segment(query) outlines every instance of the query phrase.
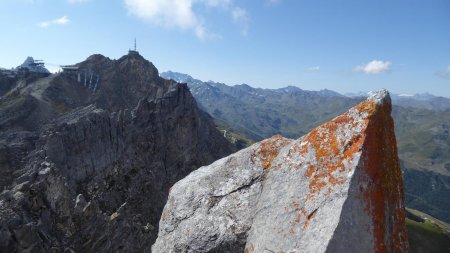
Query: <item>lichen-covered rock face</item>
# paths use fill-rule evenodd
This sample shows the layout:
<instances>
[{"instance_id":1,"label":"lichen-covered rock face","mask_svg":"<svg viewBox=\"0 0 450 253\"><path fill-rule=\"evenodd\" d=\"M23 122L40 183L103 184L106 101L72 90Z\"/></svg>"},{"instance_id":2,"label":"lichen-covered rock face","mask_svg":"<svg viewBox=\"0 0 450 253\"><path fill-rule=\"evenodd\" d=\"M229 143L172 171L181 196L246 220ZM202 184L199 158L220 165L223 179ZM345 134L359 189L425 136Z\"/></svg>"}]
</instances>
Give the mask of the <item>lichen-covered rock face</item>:
<instances>
[{"instance_id":1,"label":"lichen-covered rock face","mask_svg":"<svg viewBox=\"0 0 450 253\"><path fill-rule=\"evenodd\" d=\"M319 127L297 140L289 140L279 136L275 136L197 170L173 186L160 221L158 239L152 248L153 252L360 252L408 252L407 237L405 225L402 179L397 154L389 94L384 90L372 94L367 100L352 108L346 113Z\"/></svg>"}]
</instances>

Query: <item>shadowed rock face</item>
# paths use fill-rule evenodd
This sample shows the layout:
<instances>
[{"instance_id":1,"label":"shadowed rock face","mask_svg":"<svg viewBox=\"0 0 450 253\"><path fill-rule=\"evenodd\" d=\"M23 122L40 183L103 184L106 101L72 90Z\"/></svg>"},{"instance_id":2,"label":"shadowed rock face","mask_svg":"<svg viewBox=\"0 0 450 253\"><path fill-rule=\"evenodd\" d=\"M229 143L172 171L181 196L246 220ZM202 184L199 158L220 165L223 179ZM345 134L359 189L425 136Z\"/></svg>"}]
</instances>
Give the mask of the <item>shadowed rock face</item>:
<instances>
[{"instance_id":1,"label":"shadowed rock face","mask_svg":"<svg viewBox=\"0 0 450 253\"><path fill-rule=\"evenodd\" d=\"M198 167L208 164L234 151L233 147L216 129L210 117L198 108L186 85L159 78L155 66L138 55L127 55L114 62L100 55L93 55L85 62L79 64L80 68L90 69L102 77L102 85L94 93L73 77L63 74L29 84L2 98L0 103L7 103L8 115L1 113L0 130L9 129L0 132L0 184L1 188L0 199L0 252L148 252L156 238L158 223L171 185ZM64 105L64 110L43 113L30 103L20 101L35 101L49 109L57 101ZM36 118L43 119L43 115L53 115L46 122L31 121ZM23 129L27 122L34 122L33 129Z\"/></svg>"},{"instance_id":2,"label":"shadowed rock face","mask_svg":"<svg viewBox=\"0 0 450 253\"><path fill-rule=\"evenodd\" d=\"M160 221L158 239L152 248L153 252L360 252L408 252L407 237L405 226L403 184L397 154L389 94L383 90L372 94L367 100L352 108L346 113L319 127L297 140L291 140L275 136L197 170L173 186Z\"/></svg>"}]
</instances>

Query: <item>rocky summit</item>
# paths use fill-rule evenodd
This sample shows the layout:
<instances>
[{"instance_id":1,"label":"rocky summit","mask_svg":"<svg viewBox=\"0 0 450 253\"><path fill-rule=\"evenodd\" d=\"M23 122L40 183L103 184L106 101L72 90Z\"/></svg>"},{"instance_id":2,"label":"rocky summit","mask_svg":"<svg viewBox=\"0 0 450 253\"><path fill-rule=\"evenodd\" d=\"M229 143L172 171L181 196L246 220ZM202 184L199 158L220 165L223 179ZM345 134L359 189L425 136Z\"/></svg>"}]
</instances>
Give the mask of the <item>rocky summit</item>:
<instances>
[{"instance_id":1,"label":"rocky summit","mask_svg":"<svg viewBox=\"0 0 450 253\"><path fill-rule=\"evenodd\" d=\"M292 140L277 136L262 141L193 172L173 186L160 220L158 237L151 251L164 253L173 252L306 252L407 252L408 246L405 222L403 185L397 152L393 121L390 115L392 107L388 91L382 90L370 94L368 99L332 120L318 127L299 139Z\"/></svg>"},{"instance_id":2,"label":"rocky summit","mask_svg":"<svg viewBox=\"0 0 450 253\"><path fill-rule=\"evenodd\" d=\"M215 127L210 117L198 108L186 84L181 84L160 78L157 69L135 51L114 61L100 55L93 55L83 62L65 68L64 72L46 77L30 76L12 78L0 99L0 227L0 252L149 252L157 236L158 224L171 185L199 167L210 163L233 152L234 148Z\"/></svg>"}]
</instances>

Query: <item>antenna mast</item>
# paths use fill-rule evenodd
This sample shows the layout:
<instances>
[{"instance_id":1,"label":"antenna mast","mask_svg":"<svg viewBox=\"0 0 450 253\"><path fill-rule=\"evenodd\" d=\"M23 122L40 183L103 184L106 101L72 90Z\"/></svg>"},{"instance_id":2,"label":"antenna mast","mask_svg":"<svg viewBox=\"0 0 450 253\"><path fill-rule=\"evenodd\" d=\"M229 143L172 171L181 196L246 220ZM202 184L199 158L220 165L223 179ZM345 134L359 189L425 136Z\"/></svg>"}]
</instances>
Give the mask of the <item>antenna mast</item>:
<instances>
[{"instance_id":1,"label":"antenna mast","mask_svg":"<svg viewBox=\"0 0 450 253\"><path fill-rule=\"evenodd\" d=\"M133 49L129 49L129 53L138 54L139 54L137 50L137 45L136 38L134 38L134 48Z\"/></svg>"}]
</instances>

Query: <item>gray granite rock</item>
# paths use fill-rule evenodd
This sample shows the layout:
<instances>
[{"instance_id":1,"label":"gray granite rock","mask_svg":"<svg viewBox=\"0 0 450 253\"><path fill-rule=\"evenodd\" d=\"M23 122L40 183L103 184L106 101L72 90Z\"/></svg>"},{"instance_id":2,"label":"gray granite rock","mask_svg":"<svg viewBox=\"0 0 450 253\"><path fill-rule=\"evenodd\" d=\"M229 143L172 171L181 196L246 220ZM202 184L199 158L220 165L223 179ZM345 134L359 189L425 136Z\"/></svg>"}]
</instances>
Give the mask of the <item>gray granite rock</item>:
<instances>
[{"instance_id":1,"label":"gray granite rock","mask_svg":"<svg viewBox=\"0 0 450 253\"><path fill-rule=\"evenodd\" d=\"M384 90L374 93L365 101L338 117L313 130L297 140L289 140L277 135L193 172L172 187L160 221L158 237L152 248L154 253L185 252L393 252L407 252L408 247L405 221L402 179L397 154L389 94Z\"/></svg>"}]
</instances>

